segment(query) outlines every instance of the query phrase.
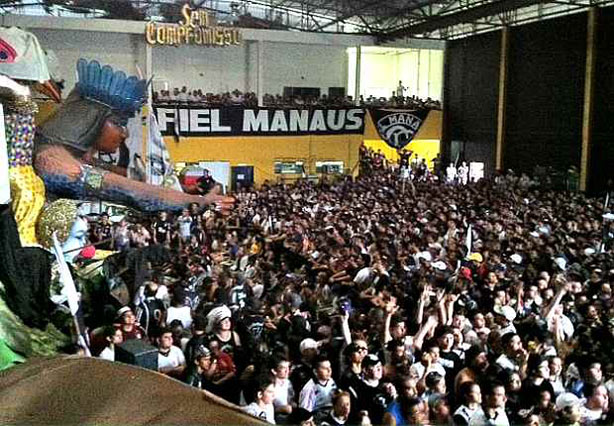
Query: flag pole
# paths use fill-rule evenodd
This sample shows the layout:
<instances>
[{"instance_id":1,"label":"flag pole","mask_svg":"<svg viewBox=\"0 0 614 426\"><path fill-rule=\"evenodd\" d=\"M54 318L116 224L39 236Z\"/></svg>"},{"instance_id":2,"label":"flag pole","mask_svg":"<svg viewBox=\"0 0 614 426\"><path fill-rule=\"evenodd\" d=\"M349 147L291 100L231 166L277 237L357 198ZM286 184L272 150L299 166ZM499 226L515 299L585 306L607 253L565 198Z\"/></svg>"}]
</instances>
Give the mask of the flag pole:
<instances>
[{"instance_id":1,"label":"flag pole","mask_svg":"<svg viewBox=\"0 0 614 426\"><path fill-rule=\"evenodd\" d=\"M91 356L91 353L78 320L77 315L80 305L80 296L76 289L72 275L65 259L63 253L60 243L57 237L57 230L52 234L53 244L52 250L58 263L60 280L63 288L63 292L66 296L70 311L73 318L77 340L79 345L83 348L87 356Z\"/></svg>"}]
</instances>

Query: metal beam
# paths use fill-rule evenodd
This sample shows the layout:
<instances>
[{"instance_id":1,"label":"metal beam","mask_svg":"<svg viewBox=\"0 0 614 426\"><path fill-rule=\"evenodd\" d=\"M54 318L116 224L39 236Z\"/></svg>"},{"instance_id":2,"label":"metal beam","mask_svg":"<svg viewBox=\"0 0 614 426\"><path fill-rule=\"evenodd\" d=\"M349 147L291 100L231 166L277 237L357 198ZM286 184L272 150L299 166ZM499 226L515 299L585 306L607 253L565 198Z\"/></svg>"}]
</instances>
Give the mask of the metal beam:
<instances>
[{"instance_id":1,"label":"metal beam","mask_svg":"<svg viewBox=\"0 0 614 426\"><path fill-rule=\"evenodd\" d=\"M594 101L593 97L595 86L594 77L595 73L596 53L596 38L598 21L597 18L597 8L591 7L588 14L587 20L587 52L585 68L585 79L582 132L582 140L580 170L580 191L586 191L589 185L592 136Z\"/></svg>"},{"instance_id":2,"label":"metal beam","mask_svg":"<svg viewBox=\"0 0 614 426\"><path fill-rule=\"evenodd\" d=\"M487 3L454 13L432 18L421 23L387 33L382 36L383 40L388 40L426 33L463 23L470 23L482 18L529 6L540 3L547 3L547 0L496 0L491 3Z\"/></svg>"},{"instance_id":3,"label":"metal beam","mask_svg":"<svg viewBox=\"0 0 614 426\"><path fill-rule=\"evenodd\" d=\"M408 15L416 17L422 17L422 15L414 15L410 13L417 10L430 5L437 0L421 0L411 4L411 6L405 7L401 9L390 9L391 12L394 12L395 18L400 18L404 17ZM386 21L386 20L391 18L391 16L387 16L376 19L372 24L376 25ZM434 12L438 13L439 11Z\"/></svg>"},{"instance_id":4,"label":"metal beam","mask_svg":"<svg viewBox=\"0 0 614 426\"><path fill-rule=\"evenodd\" d=\"M382 2L380 0L376 0L363 5L360 7L348 13L342 15L338 17L332 21L324 25L322 28L326 28L327 27L343 21L352 17L356 16L360 17L359 12L360 12L374 6L376 6ZM363 22L365 22L363 17Z\"/></svg>"}]
</instances>

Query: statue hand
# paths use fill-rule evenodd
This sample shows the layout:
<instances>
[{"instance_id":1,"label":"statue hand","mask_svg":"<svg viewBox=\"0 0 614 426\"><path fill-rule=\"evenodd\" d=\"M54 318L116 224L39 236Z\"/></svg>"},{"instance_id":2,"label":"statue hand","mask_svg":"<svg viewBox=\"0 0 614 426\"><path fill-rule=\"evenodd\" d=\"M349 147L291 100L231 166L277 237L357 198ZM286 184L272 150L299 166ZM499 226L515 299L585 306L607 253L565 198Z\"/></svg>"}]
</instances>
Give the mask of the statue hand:
<instances>
[{"instance_id":1,"label":"statue hand","mask_svg":"<svg viewBox=\"0 0 614 426\"><path fill-rule=\"evenodd\" d=\"M215 189L214 189L206 195L202 197L199 197L199 201L198 201L201 206L214 204L219 208L224 215L228 214L233 207L236 201L235 198L223 195L219 195Z\"/></svg>"}]
</instances>

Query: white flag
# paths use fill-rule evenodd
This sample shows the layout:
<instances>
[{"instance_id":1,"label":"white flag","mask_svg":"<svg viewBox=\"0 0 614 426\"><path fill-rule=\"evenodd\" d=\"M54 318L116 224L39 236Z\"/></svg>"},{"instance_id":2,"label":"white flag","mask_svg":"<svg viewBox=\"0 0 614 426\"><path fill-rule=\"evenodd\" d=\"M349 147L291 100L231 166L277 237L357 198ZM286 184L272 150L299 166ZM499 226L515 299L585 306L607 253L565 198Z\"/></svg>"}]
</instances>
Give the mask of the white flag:
<instances>
[{"instance_id":1,"label":"white flag","mask_svg":"<svg viewBox=\"0 0 614 426\"><path fill-rule=\"evenodd\" d=\"M0 204L9 204L11 199L9 177L9 166L8 159L4 117L2 104L0 104Z\"/></svg>"},{"instance_id":2,"label":"white flag","mask_svg":"<svg viewBox=\"0 0 614 426\"><path fill-rule=\"evenodd\" d=\"M467 229L466 237L466 241L467 255L468 257L471 253L472 243L472 225L470 224Z\"/></svg>"},{"instance_id":3,"label":"white flag","mask_svg":"<svg viewBox=\"0 0 614 426\"><path fill-rule=\"evenodd\" d=\"M75 316L78 310L80 301L80 297L76 289L73 279L66 261L58 238L55 231L52 236L53 240L53 251L59 266L60 281L62 284L62 292L67 298L68 304L72 315Z\"/></svg>"}]
</instances>

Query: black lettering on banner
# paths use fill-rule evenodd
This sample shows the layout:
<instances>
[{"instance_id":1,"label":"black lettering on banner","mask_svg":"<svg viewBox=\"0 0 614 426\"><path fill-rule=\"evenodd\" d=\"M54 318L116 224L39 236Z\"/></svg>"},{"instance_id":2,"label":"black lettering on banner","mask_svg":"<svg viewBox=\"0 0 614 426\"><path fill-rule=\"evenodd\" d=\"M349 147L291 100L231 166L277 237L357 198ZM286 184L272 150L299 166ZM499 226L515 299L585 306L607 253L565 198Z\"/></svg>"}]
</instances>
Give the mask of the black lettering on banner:
<instances>
[{"instance_id":1,"label":"black lettering on banner","mask_svg":"<svg viewBox=\"0 0 614 426\"><path fill-rule=\"evenodd\" d=\"M248 108L236 106L213 108L197 106L166 106L161 105L153 107L163 136L171 136L175 134L176 115L179 115L180 134L184 137L223 136L232 136L303 135L308 134L323 135L346 134L363 134L365 123L365 109L359 108L295 109L255 108Z\"/></svg>"}]
</instances>

